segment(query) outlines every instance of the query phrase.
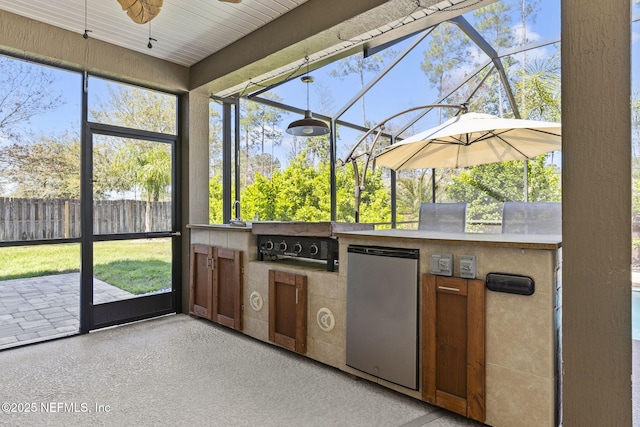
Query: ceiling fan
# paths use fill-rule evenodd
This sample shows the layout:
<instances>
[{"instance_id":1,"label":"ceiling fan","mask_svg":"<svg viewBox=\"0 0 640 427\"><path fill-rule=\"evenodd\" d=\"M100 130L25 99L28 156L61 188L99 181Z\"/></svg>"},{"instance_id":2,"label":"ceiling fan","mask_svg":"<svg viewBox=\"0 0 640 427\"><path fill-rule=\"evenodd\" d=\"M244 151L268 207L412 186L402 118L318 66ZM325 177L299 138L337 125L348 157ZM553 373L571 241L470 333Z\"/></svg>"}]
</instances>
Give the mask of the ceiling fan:
<instances>
[{"instance_id":1,"label":"ceiling fan","mask_svg":"<svg viewBox=\"0 0 640 427\"><path fill-rule=\"evenodd\" d=\"M150 21L158 15L163 4L163 0L117 0L123 9L127 11L127 15L136 23L140 24L144 24ZM241 3L242 0L218 0L222 2L233 3Z\"/></svg>"}]
</instances>

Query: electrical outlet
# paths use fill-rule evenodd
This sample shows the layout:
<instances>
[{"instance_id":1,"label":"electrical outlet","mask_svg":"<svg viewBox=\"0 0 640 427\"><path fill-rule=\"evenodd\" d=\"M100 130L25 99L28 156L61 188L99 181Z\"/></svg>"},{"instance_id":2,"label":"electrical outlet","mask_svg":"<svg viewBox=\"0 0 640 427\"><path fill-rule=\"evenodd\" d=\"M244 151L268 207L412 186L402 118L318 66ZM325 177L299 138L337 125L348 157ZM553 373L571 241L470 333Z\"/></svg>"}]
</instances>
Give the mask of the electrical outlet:
<instances>
[{"instance_id":1,"label":"electrical outlet","mask_svg":"<svg viewBox=\"0 0 640 427\"><path fill-rule=\"evenodd\" d=\"M453 254L432 254L430 260L430 270L431 274L445 276L453 276Z\"/></svg>"},{"instance_id":2,"label":"electrical outlet","mask_svg":"<svg viewBox=\"0 0 640 427\"><path fill-rule=\"evenodd\" d=\"M467 278L475 279L477 270L476 265L476 256L463 256L465 255L459 257L460 271L460 277Z\"/></svg>"}]
</instances>

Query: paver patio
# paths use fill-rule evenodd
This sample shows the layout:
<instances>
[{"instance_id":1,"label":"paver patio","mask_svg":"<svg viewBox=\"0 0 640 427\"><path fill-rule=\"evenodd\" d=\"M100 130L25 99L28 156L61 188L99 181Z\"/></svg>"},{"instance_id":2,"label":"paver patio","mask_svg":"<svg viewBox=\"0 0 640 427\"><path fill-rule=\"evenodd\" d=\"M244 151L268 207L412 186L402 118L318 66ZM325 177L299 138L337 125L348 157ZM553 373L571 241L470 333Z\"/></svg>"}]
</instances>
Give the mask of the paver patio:
<instances>
[{"instance_id":1,"label":"paver patio","mask_svg":"<svg viewBox=\"0 0 640 427\"><path fill-rule=\"evenodd\" d=\"M11 347L19 344L78 333L79 328L79 309L80 273L68 273L31 278L0 281L0 349ZM135 295L94 278L94 304L131 298Z\"/></svg>"}]
</instances>

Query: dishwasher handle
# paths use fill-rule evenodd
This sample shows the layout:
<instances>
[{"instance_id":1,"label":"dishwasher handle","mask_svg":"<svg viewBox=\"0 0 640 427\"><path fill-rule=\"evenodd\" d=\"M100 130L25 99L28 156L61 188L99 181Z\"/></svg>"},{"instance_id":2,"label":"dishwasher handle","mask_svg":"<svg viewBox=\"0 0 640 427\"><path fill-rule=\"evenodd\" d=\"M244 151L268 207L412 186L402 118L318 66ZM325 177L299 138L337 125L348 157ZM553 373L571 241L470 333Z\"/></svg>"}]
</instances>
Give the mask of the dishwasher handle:
<instances>
[{"instance_id":1,"label":"dishwasher handle","mask_svg":"<svg viewBox=\"0 0 640 427\"><path fill-rule=\"evenodd\" d=\"M351 245L347 248L348 253L363 254L367 255L391 257L413 259L419 259L419 250L417 249L396 248L388 247L369 246Z\"/></svg>"}]
</instances>

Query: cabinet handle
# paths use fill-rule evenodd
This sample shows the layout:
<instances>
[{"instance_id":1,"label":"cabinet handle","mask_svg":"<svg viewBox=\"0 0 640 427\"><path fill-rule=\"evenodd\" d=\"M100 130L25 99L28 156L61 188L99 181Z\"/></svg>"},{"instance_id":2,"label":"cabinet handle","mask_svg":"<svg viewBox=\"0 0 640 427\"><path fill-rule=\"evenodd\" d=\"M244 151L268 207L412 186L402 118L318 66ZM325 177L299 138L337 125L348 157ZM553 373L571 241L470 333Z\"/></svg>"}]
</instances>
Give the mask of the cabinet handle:
<instances>
[{"instance_id":1,"label":"cabinet handle","mask_svg":"<svg viewBox=\"0 0 640 427\"><path fill-rule=\"evenodd\" d=\"M455 288L442 286L438 286L438 289L450 291L460 292L460 290L459 288Z\"/></svg>"},{"instance_id":2,"label":"cabinet handle","mask_svg":"<svg viewBox=\"0 0 640 427\"><path fill-rule=\"evenodd\" d=\"M298 298L299 292L298 288L296 288L296 304L298 304Z\"/></svg>"}]
</instances>

